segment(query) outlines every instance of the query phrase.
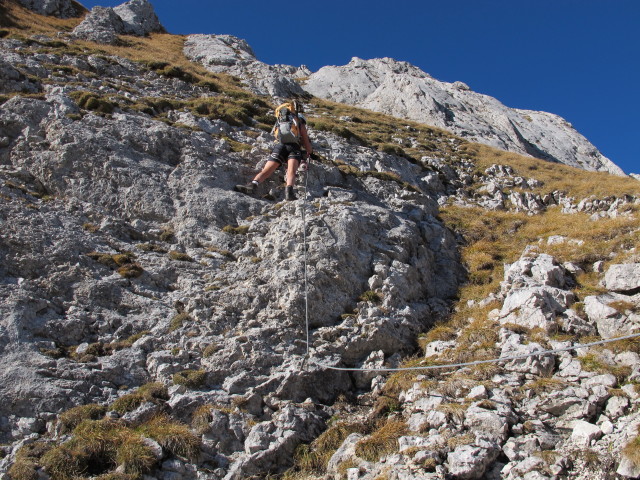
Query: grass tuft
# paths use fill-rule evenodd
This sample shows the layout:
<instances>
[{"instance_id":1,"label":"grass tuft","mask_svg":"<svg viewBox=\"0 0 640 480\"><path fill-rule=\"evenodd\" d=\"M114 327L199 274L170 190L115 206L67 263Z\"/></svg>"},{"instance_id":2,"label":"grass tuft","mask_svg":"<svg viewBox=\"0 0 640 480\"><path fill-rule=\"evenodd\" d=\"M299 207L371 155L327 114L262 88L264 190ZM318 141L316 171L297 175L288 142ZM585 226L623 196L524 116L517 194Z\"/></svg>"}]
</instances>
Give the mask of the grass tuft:
<instances>
[{"instance_id":1,"label":"grass tuft","mask_svg":"<svg viewBox=\"0 0 640 480\"><path fill-rule=\"evenodd\" d=\"M408 432L406 423L401 421L389 421L369 436L360 440L356 445L355 454L366 461L375 462L379 461L382 456L398 451L399 445L397 440Z\"/></svg>"},{"instance_id":2,"label":"grass tuft","mask_svg":"<svg viewBox=\"0 0 640 480\"><path fill-rule=\"evenodd\" d=\"M184 370L173 375L173 383L177 385L183 385L188 388L194 389L202 387L206 381L206 370Z\"/></svg>"}]
</instances>

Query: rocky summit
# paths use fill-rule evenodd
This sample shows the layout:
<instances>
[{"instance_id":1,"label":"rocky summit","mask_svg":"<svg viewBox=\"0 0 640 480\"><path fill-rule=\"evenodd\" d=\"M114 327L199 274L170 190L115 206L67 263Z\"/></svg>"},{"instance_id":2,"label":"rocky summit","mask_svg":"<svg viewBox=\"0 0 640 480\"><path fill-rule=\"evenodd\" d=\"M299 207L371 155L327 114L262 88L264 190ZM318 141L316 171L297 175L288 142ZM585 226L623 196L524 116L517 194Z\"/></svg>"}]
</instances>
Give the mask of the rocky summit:
<instances>
[{"instance_id":1,"label":"rocky summit","mask_svg":"<svg viewBox=\"0 0 640 480\"><path fill-rule=\"evenodd\" d=\"M368 60L353 58L349 64L341 67L327 66L312 74L305 83L305 89L313 95L339 102L346 103L443 128L472 141L483 143L503 149L581 168L624 175L621 169L603 155L565 120L550 113L509 108L494 98L474 92L463 82L449 83L438 81L414 66L388 58Z\"/></svg>"},{"instance_id":2,"label":"rocky summit","mask_svg":"<svg viewBox=\"0 0 640 480\"><path fill-rule=\"evenodd\" d=\"M619 479L640 477L640 253L640 183L622 176L586 143L572 143L574 155L549 148L580 139L572 129L550 114L513 111L460 85L440 86L468 110L483 111L486 124L438 109L442 122L376 106L395 86L395 106L413 89L436 82L410 65L388 59L352 61L353 72L333 67L319 70L262 63L245 41L228 35L172 35L166 32L148 0L133 0L114 8L85 8L65 0L3 2L0 12L0 478L11 480L90 478L164 480L272 478L295 479ZM284 96L304 102L314 154L308 171L297 176L297 201L285 201L282 170L249 195L234 191L233 185L247 183L264 164L273 146L274 109ZM488 125L490 117L503 118L506 131Z\"/></svg>"}]
</instances>

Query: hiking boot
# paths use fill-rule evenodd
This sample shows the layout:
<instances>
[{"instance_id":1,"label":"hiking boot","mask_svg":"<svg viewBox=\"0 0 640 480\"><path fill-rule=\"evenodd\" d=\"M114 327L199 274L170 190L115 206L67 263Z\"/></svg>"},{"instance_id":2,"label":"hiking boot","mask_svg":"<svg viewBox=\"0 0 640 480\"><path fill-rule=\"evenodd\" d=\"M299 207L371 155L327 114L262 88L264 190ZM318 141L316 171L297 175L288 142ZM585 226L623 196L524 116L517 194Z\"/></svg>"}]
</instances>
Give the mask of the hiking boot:
<instances>
[{"instance_id":1,"label":"hiking boot","mask_svg":"<svg viewBox=\"0 0 640 480\"><path fill-rule=\"evenodd\" d=\"M248 194L252 194L256 192L257 186L255 183L251 182L245 185L236 185L233 190L243 193Z\"/></svg>"},{"instance_id":2,"label":"hiking boot","mask_svg":"<svg viewBox=\"0 0 640 480\"><path fill-rule=\"evenodd\" d=\"M297 196L295 195L294 188L293 186L286 186L285 193L285 200L290 201L297 200Z\"/></svg>"}]
</instances>

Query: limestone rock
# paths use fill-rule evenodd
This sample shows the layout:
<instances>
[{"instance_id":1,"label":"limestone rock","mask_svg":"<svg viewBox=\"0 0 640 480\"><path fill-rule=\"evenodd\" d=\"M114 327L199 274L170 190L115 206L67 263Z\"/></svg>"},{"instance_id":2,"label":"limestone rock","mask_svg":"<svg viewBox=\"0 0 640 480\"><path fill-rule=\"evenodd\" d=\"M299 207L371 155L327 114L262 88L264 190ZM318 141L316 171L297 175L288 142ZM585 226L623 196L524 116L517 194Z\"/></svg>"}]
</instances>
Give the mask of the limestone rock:
<instances>
[{"instance_id":1,"label":"limestone rock","mask_svg":"<svg viewBox=\"0 0 640 480\"><path fill-rule=\"evenodd\" d=\"M306 94L294 79L311 73L304 67L297 68L283 65L268 65L258 60L253 51L246 41L230 35L199 35L187 35L184 48L185 55L192 60L199 63L212 72L223 72L242 77L249 88L257 94L284 98Z\"/></svg>"},{"instance_id":2,"label":"limestone rock","mask_svg":"<svg viewBox=\"0 0 640 480\"><path fill-rule=\"evenodd\" d=\"M603 285L609 290L623 293L637 291L640 287L640 263L630 263L628 264L623 264L611 265L605 274Z\"/></svg>"},{"instance_id":3,"label":"limestone rock","mask_svg":"<svg viewBox=\"0 0 640 480\"><path fill-rule=\"evenodd\" d=\"M571 436L571 440L578 445L584 447L588 447L593 440L597 440L602 436L602 432L599 427L588 422L584 421L577 421L574 426Z\"/></svg>"},{"instance_id":4,"label":"limestone rock","mask_svg":"<svg viewBox=\"0 0 640 480\"><path fill-rule=\"evenodd\" d=\"M154 32L163 32L164 30L151 4L146 0L131 0L114 8L106 7L94 7L85 18L72 32L75 37L106 44L114 44L117 40L118 35L127 34L141 36Z\"/></svg>"},{"instance_id":5,"label":"limestone rock","mask_svg":"<svg viewBox=\"0 0 640 480\"><path fill-rule=\"evenodd\" d=\"M640 477L640 466L637 465L628 458L626 456L622 456L619 463L616 473L624 477L631 478L636 478Z\"/></svg>"},{"instance_id":6,"label":"limestone rock","mask_svg":"<svg viewBox=\"0 0 640 480\"><path fill-rule=\"evenodd\" d=\"M640 327L640 316L634 312L630 312L623 309L620 311L610 305L634 305L638 301L628 296L615 293L609 293L596 296L587 296L584 300L585 312L591 321L597 325L598 333L604 338L612 338L625 335L636 332Z\"/></svg>"},{"instance_id":7,"label":"limestone rock","mask_svg":"<svg viewBox=\"0 0 640 480\"><path fill-rule=\"evenodd\" d=\"M39 14L54 16L62 18L78 17L82 12L82 7L73 0L19 0L19 3L25 7Z\"/></svg>"},{"instance_id":8,"label":"limestone rock","mask_svg":"<svg viewBox=\"0 0 640 480\"><path fill-rule=\"evenodd\" d=\"M452 452L447 455L447 462L449 473L455 478L463 480L472 479L480 479L489 465L495 460L499 453L498 449L494 447L483 447L472 445L464 445L457 448Z\"/></svg>"},{"instance_id":9,"label":"limestone rock","mask_svg":"<svg viewBox=\"0 0 640 480\"><path fill-rule=\"evenodd\" d=\"M93 8L81 23L74 29L72 33L75 37L104 44L114 44L118 36L125 32L125 24L112 8L98 6Z\"/></svg>"},{"instance_id":10,"label":"limestone rock","mask_svg":"<svg viewBox=\"0 0 640 480\"><path fill-rule=\"evenodd\" d=\"M35 93L39 91L39 86L31 80L26 77L22 72L12 66L11 64L0 59L0 93L18 92L31 93Z\"/></svg>"},{"instance_id":11,"label":"limestone rock","mask_svg":"<svg viewBox=\"0 0 640 480\"><path fill-rule=\"evenodd\" d=\"M164 28L161 24L157 16L151 3L147 0L131 0L123 4L113 8L114 12L121 18L124 24L124 33L139 36L144 36L154 32L164 32Z\"/></svg>"},{"instance_id":12,"label":"limestone rock","mask_svg":"<svg viewBox=\"0 0 640 480\"><path fill-rule=\"evenodd\" d=\"M461 88L456 85L436 80L413 65L388 58L365 60L354 58L346 66L327 66L312 74L304 84L305 90L316 96L354 105L447 129L459 135L500 148L591 170L609 171L618 175L624 175L622 170L605 157L567 122L560 117L549 113L521 110L508 108L494 98ZM402 96L397 95L398 90L404 92Z\"/></svg>"}]
</instances>

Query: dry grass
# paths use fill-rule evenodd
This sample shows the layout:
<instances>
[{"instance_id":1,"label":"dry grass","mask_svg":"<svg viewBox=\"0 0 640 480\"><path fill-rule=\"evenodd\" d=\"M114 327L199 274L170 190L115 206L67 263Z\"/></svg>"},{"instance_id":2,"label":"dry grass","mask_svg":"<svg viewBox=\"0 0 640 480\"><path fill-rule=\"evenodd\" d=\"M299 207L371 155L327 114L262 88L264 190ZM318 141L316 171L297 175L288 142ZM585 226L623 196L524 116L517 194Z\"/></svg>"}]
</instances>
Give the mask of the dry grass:
<instances>
[{"instance_id":1,"label":"dry grass","mask_svg":"<svg viewBox=\"0 0 640 480\"><path fill-rule=\"evenodd\" d=\"M58 419L58 422L60 426L59 431L62 434L72 432L83 420L97 420L103 417L107 410L107 408L103 406L95 404L88 404L86 405L78 406L70 409L60 415Z\"/></svg>"},{"instance_id":2,"label":"dry grass","mask_svg":"<svg viewBox=\"0 0 640 480\"><path fill-rule=\"evenodd\" d=\"M179 385L183 385L188 388L195 389L202 387L206 382L206 378L207 374L205 370L184 370L173 375L172 379L174 384Z\"/></svg>"},{"instance_id":3,"label":"dry grass","mask_svg":"<svg viewBox=\"0 0 640 480\"><path fill-rule=\"evenodd\" d=\"M156 417L142 425L137 430L139 433L153 439L161 445L166 450L172 454L188 458L194 460L198 457L200 450L200 441L199 437L192 433L187 426L171 420L169 417L161 415Z\"/></svg>"},{"instance_id":4,"label":"dry grass","mask_svg":"<svg viewBox=\"0 0 640 480\"><path fill-rule=\"evenodd\" d=\"M61 19L51 16L39 15L21 6L17 2L7 1L3 1L0 7L0 27L7 29L12 35L21 35L26 34L31 35L38 34L55 36L60 31L66 32L70 31L79 24L82 18L77 18ZM81 5L77 4L79 14L87 11Z\"/></svg>"},{"instance_id":5,"label":"dry grass","mask_svg":"<svg viewBox=\"0 0 640 480\"><path fill-rule=\"evenodd\" d=\"M323 473L326 469L327 464L331 457L344 441L350 433L364 433L369 429L364 423L352 423L340 422L331 426L310 444L303 444L298 447L294 456L294 466L285 474L284 478L290 480L297 478L307 478L311 475L318 475Z\"/></svg>"},{"instance_id":6,"label":"dry grass","mask_svg":"<svg viewBox=\"0 0 640 480\"><path fill-rule=\"evenodd\" d=\"M618 366L610 364L595 352L578 357L582 367L584 370L589 371L596 372L600 374L613 374L621 385L632 372L631 367L625 366Z\"/></svg>"},{"instance_id":7,"label":"dry grass","mask_svg":"<svg viewBox=\"0 0 640 480\"><path fill-rule=\"evenodd\" d=\"M157 404L169 398L167 387L163 384L159 382L152 382L142 386L132 393L126 394L114 401L109 407L109 411L114 411L122 415L135 409L145 402L149 402Z\"/></svg>"},{"instance_id":8,"label":"dry grass","mask_svg":"<svg viewBox=\"0 0 640 480\"><path fill-rule=\"evenodd\" d=\"M359 457L371 462L375 462L379 461L381 457L390 453L397 452L399 447L398 443L398 439L407 433L408 429L406 423L401 421L389 421L369 436L360 440L356 445L355 453Z\"/></svg>"},{"instance_id":9,"label":"dry grass","mask_svg":"<svg viewBox=\"0 0 640 480\"><path fill-rule=\"evenodd\" d=\"M404 157L413 163L421 165L419 159L423 156L438 153L445 156L454 155L455 145L465 142L456 138L450 133L436 127L429 126L408 120L395 118L384 114L316 98L310 101L313 112L313 116L310 121L310 126L316 130L332 132L341 137L353 140L384 152ZM396 138L402 138L402 143L397 143Z\"/></svg>"},{"instance_id":10,"label":"dry grass","mask_svg":"<svg viewBox=\"0 0 640 480\"><path fill-rule=\"evenodd\" d=\"M552 378L547 378L543 377L534 380L520 387L520 390L524 392L530 391L537 395L563 389L570 385L566 382L558 379Z\"/></svg>"},{"instance_id":11,"label":"dry grass","mask_svg":"<svg viewBox=\"0 0 640 480\"><path fill-rule=\"evenodd\" d=\"M468 404L452 403L444 403L437 406L436 410L446 415L448 419L457 423L460 423L464 420L465 414L469 406Z\"/></svg>"},{"instance_id":12,"label":"dry grass","mask_svg":"<svg viewBox=\"0 0 640 480\"><path fill-rule=\"evenodd\" d=\"M636 435L630 442L626 444L622 450L622 455L628 459L635 467L640 467L640 435Z\"/></svg>"},{"instance_id":13,"label":"dry grass","mask_svg":"<svg viewBox=\"0 0 640 480\"><path fill-rule=\"evenodd\" d=\"M494 164L505 164L511 166L514 170L516 175L526 178L535 178L543 183L543 192L561 191L578 199L585 198L593 195L599 198L609 196L640 195L640 186L636 180L628 177L622 177L602 172L592 172L556 163L549 162L509 152L497 150L485 145L468 143L463 150L471 157L476 164L477 169L482 171Z\"/></svg>"}]
</instances>

